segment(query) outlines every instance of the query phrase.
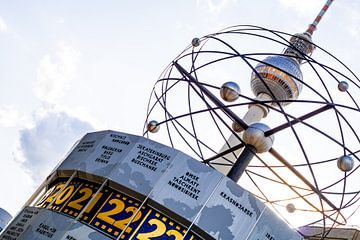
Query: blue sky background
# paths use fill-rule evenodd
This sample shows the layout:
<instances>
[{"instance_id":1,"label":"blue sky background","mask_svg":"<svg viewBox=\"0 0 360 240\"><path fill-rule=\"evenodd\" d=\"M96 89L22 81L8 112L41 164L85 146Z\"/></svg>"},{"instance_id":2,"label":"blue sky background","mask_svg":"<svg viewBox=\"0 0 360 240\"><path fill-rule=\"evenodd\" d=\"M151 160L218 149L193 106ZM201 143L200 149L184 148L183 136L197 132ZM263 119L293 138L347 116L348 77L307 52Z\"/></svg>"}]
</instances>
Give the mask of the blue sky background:
<instances>
[{"instance_id":1,"label":"blue sky background","mask_svg":"<svg viewBox=\"0 0 360 240\"><path fill-rule=\"evenodd\" d=\"M318 13L325 1L319 0L255 0L242 0L118 1L112 0L46 1L34 0L26 1L14 0L10 1L0 0L0 150L2 154L0 173L0 206L12 214L16 213L34 190L71 147L73 143L88 131L110 129L141 135L149 95L153 85L166 65L189 44L192 38L215 32L225 27L240 24L254 24L291 33L303 32ZM324 47L346 63L356 74L360 76L360 2L356 0L337 0L333 4L314 35L314 42ZM359 212L350 223L359 225L360 219Z\"/></svg>"}]
</instances>

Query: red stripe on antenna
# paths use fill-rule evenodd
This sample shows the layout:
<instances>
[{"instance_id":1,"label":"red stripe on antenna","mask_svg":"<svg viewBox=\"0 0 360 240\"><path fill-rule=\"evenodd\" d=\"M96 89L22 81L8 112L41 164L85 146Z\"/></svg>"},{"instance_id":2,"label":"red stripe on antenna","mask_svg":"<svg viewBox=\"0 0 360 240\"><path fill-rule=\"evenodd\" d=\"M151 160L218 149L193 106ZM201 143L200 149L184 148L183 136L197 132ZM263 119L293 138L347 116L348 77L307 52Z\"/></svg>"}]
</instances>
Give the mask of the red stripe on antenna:
<instances>
[{"instance_id":1,"label":"red stripe on antenna","mask_svg":"<svg viewBox=\"0 0 360 240\"><path fill-rule=\"evenodd\" d=\"M306 31L308 33L311 35L312 35L312 34L316 29L317 24L319 23L322 17L328 9L332 3L334 1L332 0L328 0L321 10L320 12L315 19L312 24L311 23Z\"/></svg>"}]
</instances>

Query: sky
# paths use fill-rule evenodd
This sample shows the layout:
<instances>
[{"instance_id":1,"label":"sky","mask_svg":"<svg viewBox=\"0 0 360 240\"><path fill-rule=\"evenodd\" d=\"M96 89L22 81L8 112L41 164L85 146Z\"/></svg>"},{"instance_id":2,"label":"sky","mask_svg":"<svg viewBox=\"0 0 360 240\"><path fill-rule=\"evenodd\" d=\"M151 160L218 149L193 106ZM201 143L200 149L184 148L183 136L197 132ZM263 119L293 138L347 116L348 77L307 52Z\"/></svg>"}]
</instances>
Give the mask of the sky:
<instances>
[{"instance_id":1,"label":"sky","mask_svg":"<svg viewBox=\"0 0 360 240\"><path fill-rule=\"evenodd\" d=\"M321 0L256 0L215 0L151 1L80 0L48 1L32 0L26 1L14 0L10 1L0 0L0 150L2 154L0 172L0 207L15 215L31 194L63 157L75 142L87 132L108 129L141 135L145 118L148 99L153 86L163 69L190 43L192 38L216 32L225 27L240 24L256 25L292 33L303 32L318 13L325 1ZM313 36L314 42L324 47L340 59L359 76L360 68L358 62L360 55L360 2L356 0L336 0L324 18ZM351 224L359 224L359 218Z\"/></svg>"}]
</instances>

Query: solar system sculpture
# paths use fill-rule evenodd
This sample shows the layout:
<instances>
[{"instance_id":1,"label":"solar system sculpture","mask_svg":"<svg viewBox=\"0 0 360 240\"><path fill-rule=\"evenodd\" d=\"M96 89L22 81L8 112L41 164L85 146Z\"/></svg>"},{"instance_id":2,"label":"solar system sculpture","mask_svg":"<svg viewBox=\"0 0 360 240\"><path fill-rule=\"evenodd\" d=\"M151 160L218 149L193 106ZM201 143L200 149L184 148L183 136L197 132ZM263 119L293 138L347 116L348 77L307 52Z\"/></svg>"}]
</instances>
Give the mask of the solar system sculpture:
<instances>
[{"instance_id":1,"label":"solar system sculpture","mask_svg":"<svg viewBox=\"0 0 360 240\"><path fill-rule=\"evenodd\" d=\"M316 236L324 238L330 229L345 224L359 207L359 152L360 148L359 129L359 80L352 71L333 55L312 41L312 35L322 17L333 1L327 1L320 13L305 32L293 35L256 26L242 25L227 28L217 33L193 39L191 45L172 61L162 74L154 87L148 106L147 123L144 130L145 135L155 140L168 139L165 143L192 155L237 182L263 201L293 226L319 225L324 227ZM306 235L306 228L300 228L304 235Z\"/></svg>"},{"instance_id":2,"label":"solar system sculpture","mask_svg":"<svg viewBox=\"0 0 360 240\"><path fill-rule=\"evenodd\" d=\"M359 160L360 140L358 133L359 105L359 79L341 62L311 41L312 32L332 1L328 1L321 13L305 33L292 35L255 26L241 25L199 38L194 38L190 46L171 62L155 85L150 98L143 137L111 130L89 133L80 139L29 199L23 208L0 234L0 240L109 240L113 239L154 240L276 240L301 240L308 234L300 226L322 223L323 229L315 234L324 239L329 228L344 224L359 204ZM316 54L328 59L325 65L311 56L316 47Z\"/></svg>"}]
</instances>

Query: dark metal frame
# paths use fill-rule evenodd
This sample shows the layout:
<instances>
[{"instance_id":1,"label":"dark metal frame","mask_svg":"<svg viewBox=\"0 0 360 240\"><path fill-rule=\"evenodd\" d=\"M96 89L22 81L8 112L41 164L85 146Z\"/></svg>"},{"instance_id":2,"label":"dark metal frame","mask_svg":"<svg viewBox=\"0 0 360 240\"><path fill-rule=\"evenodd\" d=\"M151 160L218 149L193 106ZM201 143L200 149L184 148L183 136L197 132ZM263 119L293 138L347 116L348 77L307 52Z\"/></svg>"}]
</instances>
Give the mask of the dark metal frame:
<instances>
[{"instance_id":1,"label":"dark metal frame","mask_svg":"<svg viewBox=\"0 0 360 240\"><path fill-rule=\"evenodd\" d=\"M219 62L233 60L240 60L249 67L249 75L253 70L262 79L260 75L255 71L254 63L265 63L257 58L273 55L283 55L278 53L261 52L257 53L241 53L225 40L229 36L235 38L256 38L271 42L285 48L292 47L288 40L292 35L287 33L251 25L238 25L223 30L217 33L208 35L201 38L201 46L195 48L190 45L168 65L156 83L150 97L144 129L144 135L150 138L155 137L146 131L146 123L151 120L160 120L159 124L167 133L167 144L175 148L178 144L173 136L180 137L193 154L206 164L212 167L217 164L214 160L238 149L245 147L249 156L255 156L262 165L250 165L246 168L247 164L240 167L253 184L260 194L256 194L257 197L273 206L275 210L289 200L300 199L307 203L310 209L297 209L298 211L309 212L313 211L321 213L321 218L308 224L322 224L323 230L320 236L324 238L329 231L328 226L334 227L345 224L349 216L353 215L360 205L360 189L349 191L347 186L348 178L359 175L360 161L360 137L357 131L360 129L352 125L348 118L347 111L359 117L360 109L355 96L360 94L360 82L358 78L347 66L334 56L318 45L314 44L317 49L341 66L341 71L319 62L311 56L303 55L303 64L307 64L315 74L325 94L312 87L311 81L296 79L302 82L303 88L317 96L318 100L308 99L290 100L285 102L303 104L304 108L311 105L318 105L319 107L301 116L295 116L289 113L277 100L265 101L259 101L247 93L239 95L242 100L237 103L226 104L213 95L214 90L219 90L218 86L206 83L204 79L198 79L198 72ZM286 122L273 128L264 134L268 136L286 130L290 131L296 140L293 144L299 146L304 163L300 164L292 164L273 148L269 150L270 155L279 161L280 165L270 165L266 163L266 155L257 154L238 137L239 145L231 147L224 152L219 153L206 143L206 139L202 139L193 118L198 115L205 114L212 119L216 132L221 135L221 140L228 143L224 131L235 134L229 121L238 123L243 129L247 129L248 126L232 109L249 105L250 104L259 104L267 107L272 111L283 116ZM337 158L315 161L308 154L295 126L297 124L305 126L343 149L339 155L351 155L356 162L355 166L350 172L344 173L343 177L325 186L319 186L317 177L313 168L317 165L334 162ZM286 185L296 196L289 199L274 199L265 194L255 178L260 178L274 183ZM187 99L188 107L187 111L179 115L173 115L167 101L181 83L187 86ZM312 124L309 120L325 112L334 112L336 124L334 128L340 134L340 138L335 137ZM337 103L328 86L329 81L336 84L345 79L350 84L350 89L344 93L351 100L347 105ZM284 176L280 176L275 170L286 168L308 187L303 187L289 184ZM205 49L209 41L215 41L229 50L227 51L211 50ZM204 55L217 55L222 56L201 65L197 64L197 59ZM200 110L193 110L192 102L195 97L200 99L204 102L205 108ZM351 134L357 141L355 149L347 146L345 134ZM317 195L320 203L320 208L316 207L307 197ZM152 116L153 111L157 108L162 109L165 118L161 120L161 116ZM262 168L267 169L272 173L274 177L268 177L257 170ZM299 170L305 168L310 172L311 178L305 178ZM183 125L181 120L187 118L192 123L190 128ZM228 163L221 163L221 165L233 166L237 164L228 159L224 160ZM340 196L340 203L336 204L332 200L332 196ZM214 156L205 156L203 150L212 152ZM350 208L355 209L348 214L342 213ZM341 186L341 191L331 190L337 186ZM323 79L322 75L326 74L329 78ZM188 64L186 70L182 63ZM238 175L232 171L231 175Z\"/></svg>"}]
</instances>

